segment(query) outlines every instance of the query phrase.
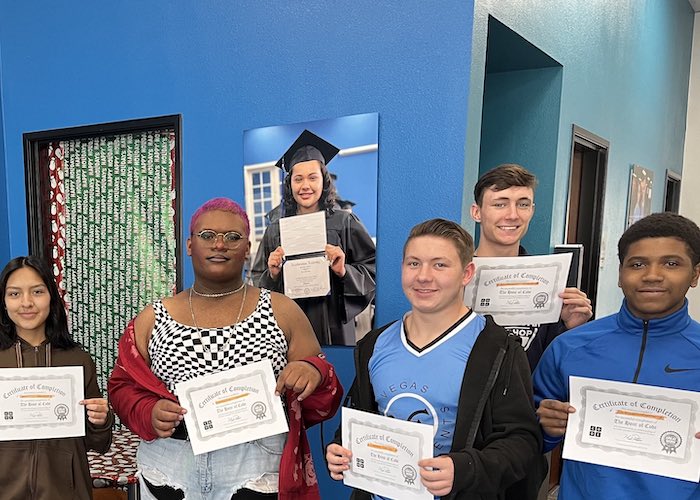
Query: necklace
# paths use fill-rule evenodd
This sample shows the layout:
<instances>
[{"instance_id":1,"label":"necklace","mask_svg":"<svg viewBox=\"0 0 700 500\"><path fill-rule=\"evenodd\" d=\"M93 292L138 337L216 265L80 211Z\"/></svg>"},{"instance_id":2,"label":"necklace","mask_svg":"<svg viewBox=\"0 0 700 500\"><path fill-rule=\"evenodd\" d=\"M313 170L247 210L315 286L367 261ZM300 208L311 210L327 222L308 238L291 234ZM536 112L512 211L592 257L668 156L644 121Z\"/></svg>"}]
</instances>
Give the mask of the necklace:
<instances>
[{"instance_id":1,"label":"necklace","mask_svg":"<svg viewBox=\"0 0 700 500\"><path fill-rule=\"evenodd\" d=\"M188 298L188 302L191 315L192 321L199 337L200 338L200 342L206 352L210 352L209 348L204 344L201 333L201 330L196 321L194 312L192 304L192 299L193 287L191 287L189 293ZM242 287L237 290L233 292L228 292L223 295L229 295L243 289L243 295L238 313L236 318L235 325L239 322L245 302L247 293L247 288L244 283ZM231 340L234 334L231 334L225 344L223 345L221 350L223 350L227 347ZM196 295L198 293L195 291Z\"/></svg>"},{"instance_id":2,"label":"necklace","mask_svg":"<svg viewBox=\"0 0 700 500\"><path fill-rule=\"evenodd\" d=\"M218 293L205 293L197 291L194 287L194 285L190 288L191 293L194 292L194 294L201 297L212 298L218 298L226 296L235 294L241 291L246 286L244 281L241 286L235 289L224 292Z\"/></svg>"}]
</instances>

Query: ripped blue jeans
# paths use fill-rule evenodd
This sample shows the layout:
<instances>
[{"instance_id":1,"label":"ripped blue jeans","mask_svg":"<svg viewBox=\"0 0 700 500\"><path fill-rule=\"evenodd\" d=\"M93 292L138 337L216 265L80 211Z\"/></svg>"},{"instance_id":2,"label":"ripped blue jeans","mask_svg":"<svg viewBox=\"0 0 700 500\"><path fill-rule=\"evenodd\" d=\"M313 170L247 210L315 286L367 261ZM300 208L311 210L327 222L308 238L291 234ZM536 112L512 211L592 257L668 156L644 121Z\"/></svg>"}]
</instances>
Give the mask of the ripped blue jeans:
<instances>
[{"instance_id":1,"label":"ripped blue jeans","mask_svg":"<svg viewBox=\"0 0 700 500\"><path fill-rule=\"evenodd\" d=\"M241 488L245 488L262 493L273 493L278 491L278 474L281 455L286 439L286 434L281 434L195 456L191 447L190 442L168 438L155 440L151 442L141 441L137 453L138 475L155 486L169 486L183 491L186 500L230 500L232 494ZM155 500L141 480L140 492L142 500Z\"/></svg>"}]
</instances>

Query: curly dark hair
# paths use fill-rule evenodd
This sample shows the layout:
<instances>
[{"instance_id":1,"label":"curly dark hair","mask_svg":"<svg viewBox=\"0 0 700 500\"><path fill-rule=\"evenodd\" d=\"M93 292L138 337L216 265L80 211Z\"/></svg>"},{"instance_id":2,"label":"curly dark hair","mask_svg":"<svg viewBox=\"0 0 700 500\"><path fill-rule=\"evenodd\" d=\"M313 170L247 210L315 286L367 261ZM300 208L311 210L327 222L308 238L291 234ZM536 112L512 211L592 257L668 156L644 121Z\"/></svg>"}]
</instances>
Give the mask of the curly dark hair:
<instances>
[{"instance_id":1,"label":"curly dark hair","mask_svg":"<svg viewBox=\"0 0 700 500\"><path fill-rule=\"evenodd\" d=\"M10 277L16 270L27 267L32 268L41 278L50 293L50 309L45 325L45 335L53 347L68 349L80 345L73 340L69 332L66 311L50 267L40 259L34 256L22 256L13 259L7 264L0 274L0 294L3 306L0 312L0 349L4 350L13 346L18 341L15 324L10 319L5 306L5 299L7 284Z\"/></svg>"},{"instance_id":2,"label":"curly dark hair","mask_svg":"<svg viewBox=\"0 0 700 500\"><path fill-rule=\"evenodd\" d=\"M624 260L631 244L646 238L659 238L666 237L675 238L685 243L693 266L700 264L700 229L696 223L686 217L670 212L652 214L641 219L629 227L623 234L618 243L618 256L621 265Z\"/></svg>"},{"instance_id":3,"label":"curly dark hair","mask_svg":"<svg viewBox=\"0 0 700 500\"><path fill-rule=\"evenodd\" d=\"M477 205L481 206L485 190L490 188L496 191L501 191L513 187L528 187L534 190L537 184L536 176L520 165L516 164L501 164L482 175L478 180L474 188L474 199Z\"/></svg>"},{"instance_id":4,"label":"curly dark hair","mask_svg":"<svg viewBox=\"0 0 700 500\"><path fill-rule=\"evenodd\" d=\"M335 206L337 194L334 182L325 164L319 161L320 170L323 178L323 187L321 195L319 199L319 210L331 211ZM298 206L294 198L291 186L291 180L294 166L286 175L284 181L283 206L283 216L287 216L296 215Z\"/></svg>"}]
</instances>

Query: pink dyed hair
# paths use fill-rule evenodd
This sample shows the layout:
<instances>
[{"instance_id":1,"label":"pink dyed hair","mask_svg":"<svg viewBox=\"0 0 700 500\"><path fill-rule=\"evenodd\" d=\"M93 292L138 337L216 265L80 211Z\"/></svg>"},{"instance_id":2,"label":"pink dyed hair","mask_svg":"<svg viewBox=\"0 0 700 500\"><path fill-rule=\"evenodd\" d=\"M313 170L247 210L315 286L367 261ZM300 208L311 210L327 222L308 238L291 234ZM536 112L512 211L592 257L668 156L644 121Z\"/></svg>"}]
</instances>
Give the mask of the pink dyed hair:
<instances>
[{"instance_id":1,"label":"pink dyed hair","mask_svg":"<svg viewBox=\"0 0 700 500\"><path fill-rule=\"evenodd\" d=\"M208 200L195 211L190 220L190 234L192 234L193 229L199 219L204 213L217 210L231 213L241 217L245 224L246 228L246 236L248 236L250 232L249 221L246 211L236 202L228 198L223 197L219 197Z\"/></svg>"}]
</instances>

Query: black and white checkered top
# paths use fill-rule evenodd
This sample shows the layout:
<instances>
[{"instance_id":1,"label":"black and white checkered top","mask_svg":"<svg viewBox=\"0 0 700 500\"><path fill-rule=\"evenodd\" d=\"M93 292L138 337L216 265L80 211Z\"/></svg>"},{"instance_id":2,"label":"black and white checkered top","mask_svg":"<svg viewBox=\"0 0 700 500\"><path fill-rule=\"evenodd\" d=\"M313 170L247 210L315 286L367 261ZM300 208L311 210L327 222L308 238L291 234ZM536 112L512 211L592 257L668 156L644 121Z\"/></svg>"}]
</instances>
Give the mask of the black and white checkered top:
<instances>
[{"instance_id":1,"label":"black and white checkered top","mask_svg":"<svg viewBox=\"0 0 700 500\"><path fill-rule=\"evenodd\" d=\"M153 373L165 383L169 390L173 391L176 383L192 379L204 375L242 366L265 359L270 359L276 377L287 364L288 343L273 314L269 290L261 289L259 300L253 313L239 323L229 326L214 328L197 328L177 322L173 319L160 301L154 302L155 324L149 343L148 348Z\"/></svg>"}]
</instances>

